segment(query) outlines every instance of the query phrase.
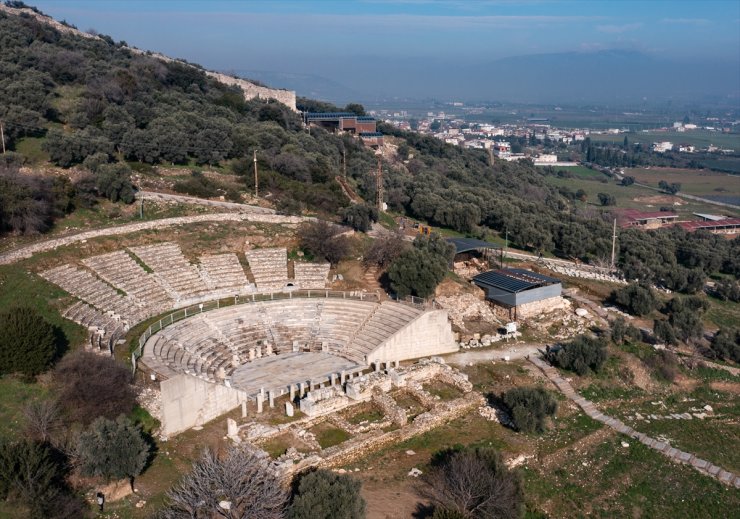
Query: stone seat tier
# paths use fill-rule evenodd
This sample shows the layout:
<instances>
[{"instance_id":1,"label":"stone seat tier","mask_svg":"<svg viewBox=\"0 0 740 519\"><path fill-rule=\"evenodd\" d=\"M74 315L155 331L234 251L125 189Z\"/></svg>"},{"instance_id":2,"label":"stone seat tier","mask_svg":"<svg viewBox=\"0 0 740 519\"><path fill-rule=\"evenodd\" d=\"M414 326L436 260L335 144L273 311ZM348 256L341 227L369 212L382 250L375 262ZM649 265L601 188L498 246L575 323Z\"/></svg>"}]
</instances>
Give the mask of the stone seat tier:
<instances>
[{"instance_id":1,"label":"stone seat tier","mask_svg":"<svg viewBox=\"0 0 740 519\"><path fill-rule=\"evenodd\" d=\"M148 273L123 250L111 253L92 257L82 260L83 264L94 271L102 279L140 300L145 307L153 306L159 308L171 308L172 300L167 294L163 287L156 282L155 277Z\"/></svg>"},{"instance_id":2,"label":"stone seat tier","mask_svg":"<svg viewBox=\"0 0 740 519\"><path fill-rule=\"evenodd\" d=\"M174 243L163 243L149 246L134 247L129 249L154 271L171 295L178 300L202 296L208 293L209 289L205 281L199 273L198 269L185 258L179 246Z\"/></svg>"},{"instance_id":3,"label":"stone seat tier","mask_svg":"<svg viewBox=\"0 0 740 519\"><path fill-rule=\"evenodd\" d=\"M42 277L59 286L67 292L85 301L103 312L112 312L130 322L138 322L145 315L137 309L137 301L130 297L124 296L86 270L79 269L71 265L65 265L41 273Z\"/></svg>"},{"instance_id":4,"label":"stone seat tier","mask_svg":"<svg viewBox=\"0 0 740 519\"><path fill-rule=\"evenodd\" d=\"M352 299L296 298L232 306L208 312L200 318L195 317L178 322L162 330L146 358L152 357L158 362L178 372L188 373L211 380L217 380L232 373L238 364L248 362L250 350L270 344L274 354L291 351L294 342L315 351L325 345L329 352L359 363L367 362L375 349L422 313L420 309L393 302L377 303Z\"/></svg>"}]
</instances>

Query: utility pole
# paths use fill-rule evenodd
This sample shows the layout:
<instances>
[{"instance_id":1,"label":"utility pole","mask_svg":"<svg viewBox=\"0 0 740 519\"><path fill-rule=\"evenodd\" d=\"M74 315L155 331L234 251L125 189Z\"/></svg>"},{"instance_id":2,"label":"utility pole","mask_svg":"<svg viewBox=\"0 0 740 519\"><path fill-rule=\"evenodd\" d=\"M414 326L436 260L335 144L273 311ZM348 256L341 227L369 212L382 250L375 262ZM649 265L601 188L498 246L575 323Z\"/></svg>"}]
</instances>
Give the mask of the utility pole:
<instances>
[{"instance_id":1,"label":"utility pole","mask_svg":"<svg viewBox=\"0 0 740 519\"><path fill-rule=\"evenodd\" d=\"M343 177L346 181L347 176L346 161L346 149L343 148L342 152L343 156Z\"/></svg>"},{"instance_id":2,"label":"utility pole","mask_svg":"<svg viewBox=\"0 0 740 519\"><path fill-rule=\"evenodd\" d=\"M615 217L613 225L613 230L611 260L611 268L613 269L615 266L615 254L616 236L617 238L616 231L616 225L617 221Z\"/></svg>"},{"instance_id":3,"label":"utility pole","mask_svg":"<svg viewBox=\"0 0 740 519\"><path fill-rule=\"evenodd\" d=\"M376 176L376 202L379 213L383 212L383 189L382 166L382 162L381 155L382 154L378 153L378 170Z\"/></svg>"},{"instance_id":4,"label":"utility pole","mask_svg":"<svg viewBox=\"0 0 740 519\"><path fill-rule=\"evenodd\" d=\"M505 242L504 255L504 259L506 256L506 252L508 248L508 226L505 230ZM503 260L502 262L502 269L503 267Z\"/></svg>"},{"instance_id":5,"label":"utility pole","mask_svg":"<svg viewBox=\"0 0 740 519\"><path fill-rule=\"evenodd\" d=\"M3 123L4 122L0 121L0 142L2 142L2 152L4 156L6 153L6 149L4 139L4 128Z\"/></svg>"},{"instance_id":6,"label":"utility pole","mask_svg":"<svg viewBox=\"0 0 740 519\"><path fill-rule=\"evenodd\" d=\"M258 169L256 153L257 150L254 150L253 155L254 171L255 193L255 197L258 197Z\"/></svg>"},{"instance_id":7,"label":"utility pole","mask_svg":"<svg viewBox=\"0 0 740 519\"><path fill-rule=\"evenodd\" d=\"M488 147L489 161L489 165L492 166L494 165L494 157L493 152L491 147Z\"/></svg>"}]
</instances>

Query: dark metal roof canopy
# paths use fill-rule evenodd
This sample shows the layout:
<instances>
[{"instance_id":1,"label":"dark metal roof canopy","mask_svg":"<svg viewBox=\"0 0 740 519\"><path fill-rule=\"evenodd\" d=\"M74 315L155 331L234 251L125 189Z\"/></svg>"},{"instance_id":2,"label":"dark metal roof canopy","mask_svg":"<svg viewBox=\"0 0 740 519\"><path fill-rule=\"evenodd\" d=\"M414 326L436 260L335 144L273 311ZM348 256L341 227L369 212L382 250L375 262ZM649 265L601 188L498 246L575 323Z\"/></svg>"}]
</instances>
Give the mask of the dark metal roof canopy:
<instances>
[{"instance_id":1,"label":"dark metal roof canopy","mask_svg":"<svg viewBox=\"0 0 740 519\"><path fill-rule=\"evenodd\" d=\"M481 249L501 249L501 247L493 243L471 238L448 238L447 241L455 246L456 250L455 254Z\"/></svg>"},{"instance_id":2,"label":"dark metal roof canopy","mask_svg":"<svg viewBox=\"0 0 740 519\"><path fill-rule=\"evenodd\" d=\"M560 280L524 269L503 269L485 272L474 277L473 280L477 285L485 285L491 287L498 288L507 292L516 293L534 288L553 284L560 283Z\"/></svg>"}]
</instances>

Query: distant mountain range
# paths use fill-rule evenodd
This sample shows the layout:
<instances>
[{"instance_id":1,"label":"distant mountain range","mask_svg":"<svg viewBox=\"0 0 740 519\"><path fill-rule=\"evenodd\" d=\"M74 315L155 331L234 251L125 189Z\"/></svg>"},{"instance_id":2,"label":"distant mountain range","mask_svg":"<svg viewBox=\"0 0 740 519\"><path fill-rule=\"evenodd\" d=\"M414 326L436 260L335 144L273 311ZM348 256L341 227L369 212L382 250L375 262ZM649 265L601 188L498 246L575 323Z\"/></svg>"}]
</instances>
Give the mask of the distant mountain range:
<instances>
[{"instance_id":1,"label":"distant mountain range","mask_svg":"<svg viewBox=\"0 0 740 519\"><path fill-rule=\"evenodd\" d=\"M740 99L740 64L713 61L709 58L700 62L677 61L655 57L640 52L619 50L606 50L595 52L575 52L529 55L492 60L474 59L469 56L454 60L438 58L422 59L367 56L336 61L328 67L316 62L313 74L299 74L286 72L236 71L247 77L257 79L273 86L296 90L299 95L338 102L375 100L380 97L436 98L472 101L623 103L640 101L661 102L669 100L707 100L713 98Z\"/></svg>"}]
</instances>

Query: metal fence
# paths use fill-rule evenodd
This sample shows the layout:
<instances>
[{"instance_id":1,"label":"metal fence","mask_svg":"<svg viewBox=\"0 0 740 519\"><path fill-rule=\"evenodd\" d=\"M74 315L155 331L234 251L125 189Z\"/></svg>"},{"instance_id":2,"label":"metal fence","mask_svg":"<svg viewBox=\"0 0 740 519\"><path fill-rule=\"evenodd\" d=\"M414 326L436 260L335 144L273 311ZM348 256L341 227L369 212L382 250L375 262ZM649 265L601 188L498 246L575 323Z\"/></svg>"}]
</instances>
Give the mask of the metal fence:
<instances>
[{"instance_id":1,"label":"metal fence","mask_svg":"<svg viewBox=\"0 0 740 519\"><path fill-rule=\"evenodd\" d=\"M337 299L352 299L364 301L381 302L378 293L353 292L316 289L317 290L297 290L285 292L256 293L252 294L219 299L203 302L179 309L161 318L149 326L139 338L137 347L132 353L132 370L136 371L138 359L142 356L145 344L152 335L177 322L204 312L230 306L255 303L276 300L281 300L298 298ZM429 305L426 299L411 296L404 298L391 298L397 302L425 308Z\"/></svg>"}]
</instances>

